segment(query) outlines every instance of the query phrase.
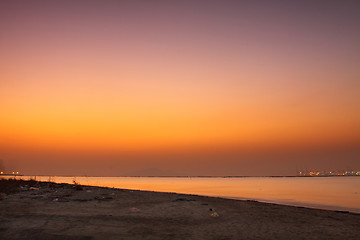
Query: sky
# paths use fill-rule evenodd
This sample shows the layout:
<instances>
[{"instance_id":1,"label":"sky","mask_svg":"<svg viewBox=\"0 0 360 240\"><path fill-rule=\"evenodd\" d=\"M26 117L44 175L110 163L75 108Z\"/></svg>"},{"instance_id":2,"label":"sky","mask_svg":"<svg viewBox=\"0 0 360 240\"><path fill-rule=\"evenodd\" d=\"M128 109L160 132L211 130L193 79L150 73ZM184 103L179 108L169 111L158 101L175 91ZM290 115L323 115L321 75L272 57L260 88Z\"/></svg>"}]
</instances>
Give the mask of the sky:
<instances>
[{"instance_id":1,"label":"sky","mask_svg":"<svg viewBox=\"0 0 360 240\"><path fill-rule=\"evenodd\" d=\"M360 1L231 1L196 0L188 1L136 1L64 0L58 1L2 0L0 6L0 158L6 171L17 171L31 175L78 175L101 176L142 175L295 175L297 169L360 169Z\"/></svg>"}]
</instances>

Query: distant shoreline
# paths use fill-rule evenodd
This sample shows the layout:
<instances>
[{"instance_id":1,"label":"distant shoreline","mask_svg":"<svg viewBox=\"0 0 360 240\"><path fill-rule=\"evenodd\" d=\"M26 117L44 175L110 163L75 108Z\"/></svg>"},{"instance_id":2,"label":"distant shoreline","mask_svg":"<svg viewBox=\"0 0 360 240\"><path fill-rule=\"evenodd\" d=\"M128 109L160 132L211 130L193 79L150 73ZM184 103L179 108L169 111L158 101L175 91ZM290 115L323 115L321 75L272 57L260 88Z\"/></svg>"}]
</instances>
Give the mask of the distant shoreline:
<instances>
[{"instance_id":1,"label":"distant shoreline","mask_svg":"<svg viewBox=\"0 0 360 240\"><path fill-rule=\"evenodd\" d=\"M283 176L151 176L153 175L147 176L102 176L80 175L28 175L24 174L20 175L6 174L2 174L0 177L10 177L8 176L21 177L25 176L28 177L103 177L112 177L137 178L142 177L147 178L145 177L152 178L314 178L335 177L360 177L360 175L339 175L317 176L295 176L291 175Z\"/></svg>"}]
</instances>

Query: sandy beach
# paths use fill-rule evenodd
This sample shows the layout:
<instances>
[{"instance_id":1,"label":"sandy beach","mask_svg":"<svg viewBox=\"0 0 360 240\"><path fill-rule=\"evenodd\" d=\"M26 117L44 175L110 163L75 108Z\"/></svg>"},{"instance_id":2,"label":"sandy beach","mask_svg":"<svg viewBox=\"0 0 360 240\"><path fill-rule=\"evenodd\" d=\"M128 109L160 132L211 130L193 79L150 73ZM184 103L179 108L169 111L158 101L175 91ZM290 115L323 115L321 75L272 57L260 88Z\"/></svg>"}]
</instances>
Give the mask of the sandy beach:
<instances>
[{"instance_id":1,"label":"sandy beach","mask_svg":"<svg viewBox=\"0 0 360 240\"><path fill-rule=\"evenodd\" d=\"M339 212L262 203L254 201L245 201L181 194L138 191L52 183L23 181L14 183L11 187L1 186L0 205L0 239L7 239L360 239L360 215L347 212Z\"/></svg>"}]
</instances>

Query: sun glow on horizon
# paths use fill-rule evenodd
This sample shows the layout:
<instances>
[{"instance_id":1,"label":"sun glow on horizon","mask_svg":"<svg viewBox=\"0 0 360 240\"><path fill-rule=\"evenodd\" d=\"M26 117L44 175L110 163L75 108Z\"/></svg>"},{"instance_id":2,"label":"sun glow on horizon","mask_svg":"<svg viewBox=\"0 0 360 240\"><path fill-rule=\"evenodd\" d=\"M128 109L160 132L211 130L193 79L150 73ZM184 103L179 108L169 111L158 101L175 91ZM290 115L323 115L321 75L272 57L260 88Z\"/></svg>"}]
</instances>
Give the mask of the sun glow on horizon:
<instances>
[{"instance_id":1,"label":"sun glow on horizon","mask_svg":"<svg viewBox=\"0 0 360 240\"><path fill-rule=\"evenodd\" d=\"M70 7L67 1L52 5L43 0L34 5L24 1L19 5L10 2L0 3L0 28L4 31L0 43L1 58L0 63L0 149L5 157L17 160L37 155L33 152L47 152L46 160L60 153L82 152L84 160L92 152L133 152L145 159L146 153L165 152L178 156L182 152L223 152L216 161L220 164L226 151L231 153L248 149L257 154L273 148L283 153L295 149L339 149L356 148L360 143L360 74L358 65L360 33L353 23L359 20L359 15L349 10L347 5L342 8L321 7L322 11L318 13L316 3L307 3L303 6L283 4L229 2L220 4L208 4L176 2L156 5L136 4L131 1L111 2L105 5L99 1L88 4L75 3ZM349 150L349 165L356 165L357 151ZM239 153L225 156L233 162L244 161ZM264 162L278 158L269 154ZM299 153L294 159L301 158Z\"/></svg>"}]
</instances>

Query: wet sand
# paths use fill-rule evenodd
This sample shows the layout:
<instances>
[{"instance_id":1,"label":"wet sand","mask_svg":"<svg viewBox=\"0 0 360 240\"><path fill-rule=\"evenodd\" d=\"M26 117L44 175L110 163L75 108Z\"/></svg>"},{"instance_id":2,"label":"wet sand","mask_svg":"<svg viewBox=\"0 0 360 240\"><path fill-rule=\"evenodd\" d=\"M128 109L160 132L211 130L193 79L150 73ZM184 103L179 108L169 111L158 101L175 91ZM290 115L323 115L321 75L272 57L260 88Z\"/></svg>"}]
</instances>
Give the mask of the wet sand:
<instances>
[{"instance_id":1,"label":"wet sand","mask_svg":"<svg viewBox=\"0 0 360 240\"><path fill-rule=\"evenodd\" d=\"M360 239L360 215L346 212L339 212L246 201L170 193L148 192L63 184L48 183L24 184L13 193L1 194L0 199L0 239L138 239Z\"/></svg>"}]
</instances>

